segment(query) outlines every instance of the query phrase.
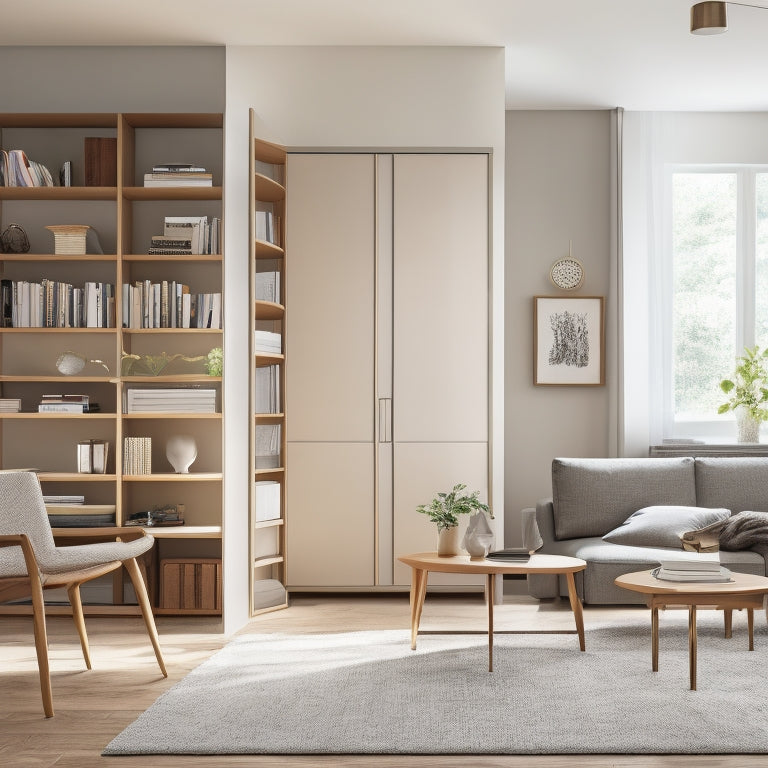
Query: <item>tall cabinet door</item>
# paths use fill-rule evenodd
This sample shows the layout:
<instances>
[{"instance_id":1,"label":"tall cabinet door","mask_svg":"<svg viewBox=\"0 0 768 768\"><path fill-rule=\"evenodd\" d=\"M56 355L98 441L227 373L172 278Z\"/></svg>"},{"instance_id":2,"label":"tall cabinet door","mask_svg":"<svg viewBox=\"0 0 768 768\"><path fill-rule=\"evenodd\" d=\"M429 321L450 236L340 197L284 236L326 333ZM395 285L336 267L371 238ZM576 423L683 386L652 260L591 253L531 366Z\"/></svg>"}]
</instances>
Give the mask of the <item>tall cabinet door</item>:
<instances>
[{"instance_id":1,"label":"tall cabinet door","mask_svg":"<svg viewBox=\"0 0 768 768\"><path fill-rule=\"evenodd\" d=\"M287 582L289 587L371 586L374 582L374 345L375 234L374 227L374 157L369 154L290 154L288 160L287 247L292 255L287 264L287 338L290 344L286 376L287 400L291 405L287 423L289 472L286 481Z\"/></svg>"},{"instance_id":2,"label":"tall cabinet door","mask_svg":"<svg viewBox=\"0 0 768 768\"><path fill-rule=\"evenodd\" d=\"M426 517L415 513L415 507L460 481L488 499L489 310L488 305L489 219L487 154L416 154L394 156L393 191L393 447L394 451L393 512L394 584L408 584L410 571L395 560L399 554L436 549L436 528Z\"/></svg>"}]
</instances>

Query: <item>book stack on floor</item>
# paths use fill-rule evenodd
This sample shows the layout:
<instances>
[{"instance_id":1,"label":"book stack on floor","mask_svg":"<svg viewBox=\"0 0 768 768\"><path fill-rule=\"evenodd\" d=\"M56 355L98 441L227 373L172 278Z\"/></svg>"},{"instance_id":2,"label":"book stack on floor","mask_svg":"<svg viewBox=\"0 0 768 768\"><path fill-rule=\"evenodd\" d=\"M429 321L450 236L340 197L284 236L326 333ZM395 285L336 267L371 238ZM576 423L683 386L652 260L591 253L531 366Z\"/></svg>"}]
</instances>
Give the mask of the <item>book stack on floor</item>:
<instances>
[{"instance_id":1,"label":"book stack on floor","mask_svg":"<svg viewBox=\"0 0 768 768\"><path fill-rule=\"evenodd\" d=\"M144 174L144 187L212 187L212 174L203 167L192 164L176 163L167 163L153 166L152 172Z\"/></svg>"},{"instance_id":2,"label":"book stack on floor","mask_svg":"<svg viewBox=\"0 0 768 768\"><path fill-rule=\"evenodd\" d=\"M651 571L657 579L673 582L705 582L713 583L731 581L731 571L720 564L718 553L696 555L696 559L674 559L661 561L660 567Z\"/></svg>"}]
</instances>

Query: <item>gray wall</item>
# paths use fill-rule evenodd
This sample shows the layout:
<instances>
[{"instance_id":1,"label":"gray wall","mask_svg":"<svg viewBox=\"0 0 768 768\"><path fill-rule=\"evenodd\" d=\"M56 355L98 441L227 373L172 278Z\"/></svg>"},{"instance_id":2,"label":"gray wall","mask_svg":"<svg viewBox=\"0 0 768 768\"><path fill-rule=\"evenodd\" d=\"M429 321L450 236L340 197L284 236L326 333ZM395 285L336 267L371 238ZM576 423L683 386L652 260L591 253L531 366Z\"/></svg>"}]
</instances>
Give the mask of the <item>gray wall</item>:
<instances>
[{"instance_id":1,"label":"gray wall","mask_svg":"<svg viewBox=\"0 0 768 768\"><path fill-rule=\"evenodd\" d=\"M610 247L610 113L606 111L511 111L506 113L505 264L505 525L507 547L520 544L520 510L551 494L551 460L558 456L607 456L609 394L606 387L533 386L533 297L539 295L607 296ZM573 242L573 254L585 267L585 283L575 293L564 293L549 282L549 270L556 260L568 255L569 241Z\"/></svg>"}]
</instances>

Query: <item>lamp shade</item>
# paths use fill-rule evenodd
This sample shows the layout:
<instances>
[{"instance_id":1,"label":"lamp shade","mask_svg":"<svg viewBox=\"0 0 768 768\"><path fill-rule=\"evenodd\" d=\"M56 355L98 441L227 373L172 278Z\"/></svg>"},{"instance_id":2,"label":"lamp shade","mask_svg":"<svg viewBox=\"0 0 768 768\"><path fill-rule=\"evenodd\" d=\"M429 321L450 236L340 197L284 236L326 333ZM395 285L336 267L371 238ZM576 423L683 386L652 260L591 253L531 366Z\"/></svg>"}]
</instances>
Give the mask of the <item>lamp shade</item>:
<instances>
[{"instance_id":1,"label":"lamp shade","mask_svg":"<svg viewBox=\"0 0 768 768\"><path fill-rule=\"evenodd\" d=\"M708 1L697 3L691 7L691 25L690 30L692 34L703 35L707 35L723 33L727 30L727 24L726 3L718 1Z\"/></svg>"}]
</instances>

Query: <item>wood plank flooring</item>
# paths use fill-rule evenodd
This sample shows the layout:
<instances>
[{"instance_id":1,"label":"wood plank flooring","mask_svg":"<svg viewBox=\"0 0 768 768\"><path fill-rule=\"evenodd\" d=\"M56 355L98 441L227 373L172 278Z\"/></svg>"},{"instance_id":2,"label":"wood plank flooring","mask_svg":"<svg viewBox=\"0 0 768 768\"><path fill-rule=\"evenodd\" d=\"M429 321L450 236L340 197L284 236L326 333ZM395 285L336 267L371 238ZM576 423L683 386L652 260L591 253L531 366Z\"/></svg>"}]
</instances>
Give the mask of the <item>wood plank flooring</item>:
<instances>
[{"instance_id":1,"label":"wood plank flooring","mask_svg":"<svg viewBox=\"0 0 768 768\"><path fill-rule=\"evenodd\" d=\"M162 679L140 618L86 618L94 670L85 671L74 626L68 616L49 617L48 624L55 717L47 720L43 717L30 617L0 616L0 765L4 768L89 768L96 765L135 768L257 766L261 768L351 767L382 768L571 768L591 765L600 768L763 768L767 756L650 756L371 756L254 756L100 757L102 748L161 694L225 643L217 619L158 617L158 626L169 677ZM294 597L288 609L253 619L241 633L343 631L408 628L409 618L407 595L342 596L305 595ZM524 596L506 595L504 605L495 607L496 630L529 628L554 630L573 629L573 618L565 601L539 603ZM449 596L429 594L424 610L421 629L485 629L487 618L480 595ZM589 608L584 609L587 630L593 621L619 620L628 612L647 611L642 608Z\"/></svg>"}]
</instances>

